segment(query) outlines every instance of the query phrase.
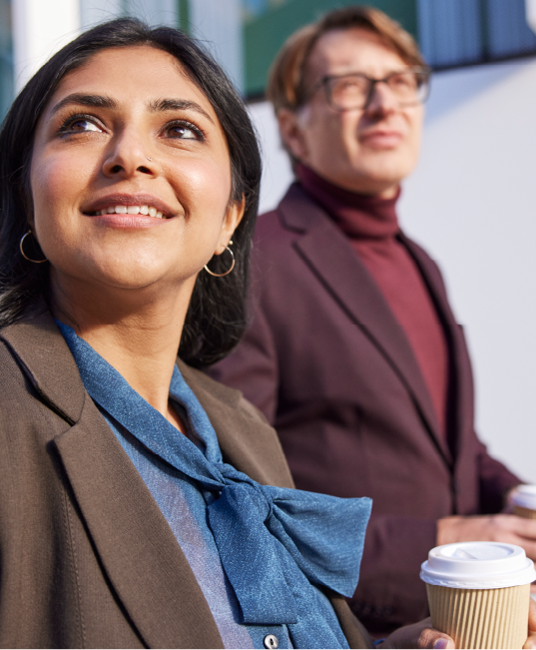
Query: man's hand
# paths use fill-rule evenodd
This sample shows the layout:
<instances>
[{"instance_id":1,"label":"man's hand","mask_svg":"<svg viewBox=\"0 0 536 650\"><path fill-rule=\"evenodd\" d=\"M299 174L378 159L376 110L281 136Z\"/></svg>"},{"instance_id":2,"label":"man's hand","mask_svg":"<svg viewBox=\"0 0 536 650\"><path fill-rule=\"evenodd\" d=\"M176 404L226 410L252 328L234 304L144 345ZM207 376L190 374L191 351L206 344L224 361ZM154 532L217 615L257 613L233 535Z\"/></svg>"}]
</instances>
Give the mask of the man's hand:
<instances>
[{"instance_id":1,"label":"man's hand","mask_svg":"<svg viewBox=\"0 0 536 650\"><path fill-rule=\"evenodd\" d=\"M402 627L391 634L379 647L382 648L429 648L434 649L455 648L453 640L447 635L431 628L431 619L428 618L419 623Z\"/></svg>"},{"instance_id":2,"label":"man's hand","mask_svg":"<svg viewBox=\"0 0 536 650\"><path fill-rule=\"evenodd\" d=\"M437 526L437 545L467 541L491 541L515 544L522 547L529 558L536 560L536 520L525 519L512 514L499 514L489 516L485 515L473 516L453 516L440 519Z\"/></svg>"}]
</instances>

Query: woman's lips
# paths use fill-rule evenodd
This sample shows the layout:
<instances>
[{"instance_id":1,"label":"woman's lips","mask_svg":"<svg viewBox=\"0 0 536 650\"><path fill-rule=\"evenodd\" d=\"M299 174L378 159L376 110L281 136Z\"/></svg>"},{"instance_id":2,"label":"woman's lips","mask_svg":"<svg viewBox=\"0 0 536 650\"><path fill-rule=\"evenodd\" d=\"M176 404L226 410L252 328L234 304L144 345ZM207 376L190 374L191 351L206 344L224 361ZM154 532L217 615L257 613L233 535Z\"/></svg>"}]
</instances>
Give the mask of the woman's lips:
<instances>
[{"instance_id":1,"label":"woman's lips","mask_svg":"<svg viewBox=\"0 0 536 650\"><path fill-rule=\"evenodd\" d=\"M403 136L399 131L381 131L375 131L362 134L359 138L362 144L375 149L391 149L397 147L402 142Z\"/></svg>"}]
</instances>

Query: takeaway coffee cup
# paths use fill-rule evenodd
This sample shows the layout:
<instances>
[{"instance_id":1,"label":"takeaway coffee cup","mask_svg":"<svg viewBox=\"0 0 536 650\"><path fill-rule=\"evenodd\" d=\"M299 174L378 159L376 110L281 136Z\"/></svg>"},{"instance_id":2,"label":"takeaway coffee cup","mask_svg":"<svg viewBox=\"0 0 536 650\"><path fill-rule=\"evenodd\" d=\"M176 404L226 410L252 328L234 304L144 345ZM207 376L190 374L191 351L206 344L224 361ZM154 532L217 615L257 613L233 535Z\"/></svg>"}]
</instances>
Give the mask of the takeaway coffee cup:
<instances>
[{"instance_id":1,"label":"takeaway coffee cup","mask_svg":"<svg viewBox=\"0 0 536 650\"><path fill-rule=\"evenodd\" d=\"M513 513L519 516L530 519L536 519L536 485L519 485L513 493L511 499L513 506Z\"/></svg>"},{"instance_id":2,"label":"takeaway coffee cup","mask_svg":"<svg viewBox=\"0 0 536 650\"><path fill-rule=\"evenodd\" d=\"M454 638L456 648L522 648L527 638L530 594L530 583L536 579L536 573L533 562L527 558L522 548L511 544L491 542L465 542L438 546L429 552L428 560L422 564L420 577L426 584L433 627Z\"/></svg>"}]
</instances>

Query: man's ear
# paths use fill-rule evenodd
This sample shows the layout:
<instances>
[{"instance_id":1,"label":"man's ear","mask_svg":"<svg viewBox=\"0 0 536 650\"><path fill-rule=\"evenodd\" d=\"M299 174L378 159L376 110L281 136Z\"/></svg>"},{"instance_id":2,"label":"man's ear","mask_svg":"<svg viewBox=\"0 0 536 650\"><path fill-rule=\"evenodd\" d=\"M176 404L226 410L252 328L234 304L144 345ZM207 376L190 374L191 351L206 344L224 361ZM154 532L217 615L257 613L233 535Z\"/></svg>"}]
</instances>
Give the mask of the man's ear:
<instances>
[{"instance_id":1,"label":"man's ear","mask_svg":"<svg viewBox=\"0 0 536 650\"><path fill-rule=\"evenodd\" d=\"M303 123L303 115L285 108L282 108L278 110L277 116L281 137L285 146L295 159L299 161L305 161L308 156L308 152Z\"/></svg>"}]
</instances>

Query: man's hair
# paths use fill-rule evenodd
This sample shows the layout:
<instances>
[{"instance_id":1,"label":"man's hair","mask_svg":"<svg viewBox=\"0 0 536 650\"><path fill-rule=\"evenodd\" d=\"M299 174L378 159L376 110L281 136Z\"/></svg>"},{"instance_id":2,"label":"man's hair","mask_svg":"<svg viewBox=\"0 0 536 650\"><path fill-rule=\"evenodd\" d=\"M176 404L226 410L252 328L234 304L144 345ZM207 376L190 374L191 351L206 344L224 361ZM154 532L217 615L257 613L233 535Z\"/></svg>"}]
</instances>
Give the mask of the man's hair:
<instances>
[{"instance_id":1,"label":"man's hair","mask_svg":"<svg viewBox=\"0 0 536 650\"><path fill-rule=\"evenodd\" d=\"M377 35L385 46L397 53L404 62L411 66L423 66L424 62L414 38L396 22L378 9L362 6L353 6L329 12L316 22L305 26L289 37L278 54L271 68L266 93L276 113L282 108L298 110L307 100L308 63L312 51L319 38L330 31L358 28L364 29Z\"/></svg>"},{"instance_id":2,"label":"man's hair","mask_svg":"<svg viewBox=\"0 0 536 650\"><path fill-rule=\"evenodd\" d=\"M191 38L177 30L165 27L151 28L138 20L125 18L99 25L84 33L61 49L35 74L15 100L3 123L0 138L0 327L16 322L43 299L48 300L49 278L49 264L32 264L20 254L19 241L28 230L33 208L29 178L34 139L39 119L57 87L66 75L86 64L95 54L106 49L136 46L149 46L169 53L181 63L191 81L203 92L214 109L226 138L229 150L232 182L230 202L245 201L244 217L233 234L236 268L228 276L215 278L202 271L198 274L186 317L179 352L182 359L197 367L213 363L225 356L239 341L245 329L247 320L246 300L249 272L249 254L257 213L261 167L261 160L254 130L242 101L220 67ZM229 262L227 256L218 256L211 261L212 271L223 273Z\"/></svg>"}]
</instances>

